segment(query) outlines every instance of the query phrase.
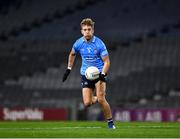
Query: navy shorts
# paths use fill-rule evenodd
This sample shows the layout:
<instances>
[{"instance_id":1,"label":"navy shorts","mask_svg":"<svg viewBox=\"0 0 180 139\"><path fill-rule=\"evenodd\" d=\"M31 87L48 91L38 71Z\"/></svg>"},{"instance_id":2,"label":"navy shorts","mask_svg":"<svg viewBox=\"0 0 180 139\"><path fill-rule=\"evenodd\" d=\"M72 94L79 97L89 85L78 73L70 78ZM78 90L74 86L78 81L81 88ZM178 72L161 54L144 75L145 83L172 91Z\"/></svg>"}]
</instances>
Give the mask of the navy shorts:
<instances>
[{"instance_id":1,"label":"navy shorts","mask_svg":"<svg viewBox=\"0 0 180 139\"><path fill-rule=\"evenodd\" d=\"M85 76L86 75L81 75L81 87L84 88L90 88L94 89L95 88L95 84L99 81L99 78L92 81L87 79Z\"/></svg>"}]
</instances>

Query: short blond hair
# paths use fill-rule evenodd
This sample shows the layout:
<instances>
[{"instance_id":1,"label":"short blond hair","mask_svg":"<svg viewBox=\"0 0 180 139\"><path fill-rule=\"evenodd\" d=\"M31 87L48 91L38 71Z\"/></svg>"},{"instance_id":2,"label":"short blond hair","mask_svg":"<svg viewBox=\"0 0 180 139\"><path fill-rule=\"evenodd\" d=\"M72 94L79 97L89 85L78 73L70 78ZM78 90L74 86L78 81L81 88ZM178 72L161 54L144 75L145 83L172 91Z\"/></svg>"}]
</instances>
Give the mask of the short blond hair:
<instances>
[{"instance_id":1,"label":"short blond hair","mask_svg":"<svg viewBox=\"0 0 180 139\"><path fill-rule=\"evenodd\" d=\"M93 29L94 27L95 22L90 18L86 18L82 20L80 24L81 28L83 25L91 26Z\"/></svg>"}]
</instances>

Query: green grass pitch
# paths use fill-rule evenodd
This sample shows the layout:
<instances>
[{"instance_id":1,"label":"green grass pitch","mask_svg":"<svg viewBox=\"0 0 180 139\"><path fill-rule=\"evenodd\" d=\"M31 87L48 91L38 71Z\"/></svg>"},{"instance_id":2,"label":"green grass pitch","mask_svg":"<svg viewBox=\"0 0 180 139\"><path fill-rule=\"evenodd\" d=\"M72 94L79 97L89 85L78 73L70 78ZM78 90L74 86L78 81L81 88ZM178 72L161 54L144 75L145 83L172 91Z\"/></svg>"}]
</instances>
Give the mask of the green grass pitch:
<instances>
[{"instance_id":1,"label":"green grass pitch","mask_svg":"<svg viewBox=\"0 0 180 139\"><path fill-rule=\"evenodd\" d=\"M0 137L3 138L12 138L10 137L17 138L21 138L25 137L30 138L75 138L73 137L80 138L142 138L140 137L147 138L175 138L179 137L180 139L180 125L177 121L177 123L171 123L149 122L115 122L117 129L113 130L114 129L108 129L107 126L106 122L80 121L51 122L51 121L46 122L38 121L19 121L17 122L8 121L4 122L0 122Z\"/></svg>"}]
</instances>

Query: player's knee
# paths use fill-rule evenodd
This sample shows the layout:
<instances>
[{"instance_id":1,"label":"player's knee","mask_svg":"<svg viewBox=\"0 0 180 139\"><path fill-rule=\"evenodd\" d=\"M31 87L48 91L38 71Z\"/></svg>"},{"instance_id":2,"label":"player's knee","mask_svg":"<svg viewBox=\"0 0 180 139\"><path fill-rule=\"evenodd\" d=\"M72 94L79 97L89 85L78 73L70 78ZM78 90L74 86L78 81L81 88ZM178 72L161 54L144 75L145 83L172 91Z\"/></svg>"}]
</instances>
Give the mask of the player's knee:
<instances>
[{"instance_id":1,"label":"player's knee","mask_svg":"<svg viewBox=\"0 0 180 139\"><path fill-rule=\"evenodd\" d=\"M100 98L102 97L98 98L98 101L100 104L104 102L105 101L104 98Z\"/></svg>"},{"instance_id":2,"label":"player's knee","mask_svg":"<svg viewBox=\"0 0 180 139\"><path fill-rule=\"evenodd\" d=\"M101 103L99 104L104 103L105 99L104 95L99 95L98 98L98 102Z\"/></svg>"}]
</instances>

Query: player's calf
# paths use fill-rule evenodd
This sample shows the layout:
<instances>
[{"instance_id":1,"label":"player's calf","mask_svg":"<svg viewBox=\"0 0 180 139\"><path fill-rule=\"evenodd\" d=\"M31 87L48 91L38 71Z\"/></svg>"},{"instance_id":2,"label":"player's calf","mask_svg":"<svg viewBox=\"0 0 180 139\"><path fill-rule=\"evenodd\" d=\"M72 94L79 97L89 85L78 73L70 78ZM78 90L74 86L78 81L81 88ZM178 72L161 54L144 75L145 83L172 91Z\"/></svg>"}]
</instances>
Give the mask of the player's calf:
<instances>
[{"instance_id":1,"label":"player's calf","mask_svg":"<svg viewBox=\"0 0 180 139\"><path fill-rule=\"evenodd\" d=\"M92 102L84 102L84 107L87 108L91 106L92 104Z\"/></svg>"}]
</instances>

